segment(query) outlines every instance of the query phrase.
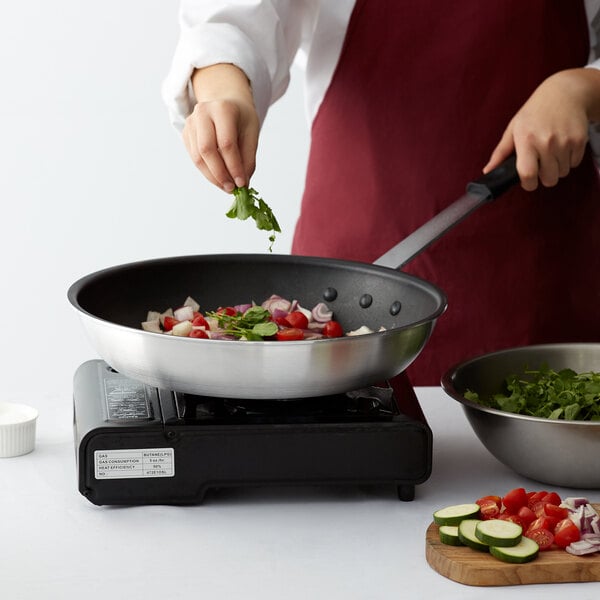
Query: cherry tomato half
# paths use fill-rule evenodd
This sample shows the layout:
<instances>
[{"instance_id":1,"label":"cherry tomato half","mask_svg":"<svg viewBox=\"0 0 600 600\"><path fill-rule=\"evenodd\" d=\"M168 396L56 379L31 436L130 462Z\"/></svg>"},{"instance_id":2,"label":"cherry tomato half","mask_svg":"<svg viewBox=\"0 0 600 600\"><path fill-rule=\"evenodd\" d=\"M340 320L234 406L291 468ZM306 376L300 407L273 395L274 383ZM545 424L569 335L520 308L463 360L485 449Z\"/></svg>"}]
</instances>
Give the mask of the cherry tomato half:
<instances>
[{"instance_id":1,"label":"cherry tomato half","mask_svg":"<svg viewBox=\"0 0 600 600\"><path fill-rule=\"evenodd\" d=\"M543 528L539 528L531 531L527 530L526 536L534 541L538 544L540 551L548 550L554 542L554 537L551 531Z\"/></svg>"},{"instance_id":2,"label":"cherry tomato half","mask_svg":"<svg viewBox=\"0 0 600 600\"><path fill-rule=\"evenodd\" d=\"M565 548L570 544L579 540L581 536L580 530L571 519L565 518L555 526L554 541L559 548Z\"/></svg>"},{"instance_id":3,"label":"cherry tomato half","mask_svg":"<svg viewBox=\"0 0 600 600\"><path fill-rule=\"evenodd\" d=\"M192 321L192 325L196 327L203 327L208 330L210 329L209 323L207 321L202 314L198 313L196 313L196 315Z\"/></svg>"},{"instance_id":4,"label":"cherry tomato half","mask_svg":"<svg viewBox=\"0 0 600 600\"><path fill-rule=\"evenodd\" d=\"M527 494L524 488L516 488L510 491L503 497L502 501L506 510L510 513L516 514L520 508L527 505Z\"/></svg>"},{"instance_id":5,"label":"cherry tomato half","mask_svg":"<svg viewBox=\"0 0 600 600\"><path fill-rule=\"evenodd\" d=\"M216 313L220 315L221 314L229 316L235 316L237 313L236 309L230 306L226 306L228 307L219 307L216 312Z\"/></svg>"},{"instance_id":6,"label":"cherry tomato half","mask_svg":"<svg viewBox=\"0 0 600 600\"><path fill-rule=\"evenodd\" d=\"M495 519L500 517L500 508L496 502L492 498L487 500L479 500L476 502L480 507L480 515L483 520Z\"/></svg>"},{"instance_id":7,"label":"cherry tomato half","mask_svg":"<svg viewBox=\"0 0 600 600\"><path fill-rule=\"evenodd\" d=\"M568 509L550 503L546 503L544 506L544 511L546 515L552 517L556 518L560 520L566 519L569 515Z\"/></svg>"},{"instance_id":8,"label":"cherry tomato half","mask_svg":"<svg viewBox=\"0 0 600 600\"><path fill-rule=\"evenodd\" d=\"M521 520L525 529L536 519L536 515L528 506L522 506L517 513L517 515Z\"/></svg>"},{"instance_id":9,"label":"cherry tomato half","mask_svg":"<svg viewBox=\"0 0 600 600\"><path fill-rule=\"evenodd\" d=\"M494 495L488 495L482 497L477 500L476 499L476 503L480 505L489 501L493 501L497 504L500 509L502 505L502 500L500 496Z\"/></svg>"},{"instance_id":10,"label":"cherry tomato half","mask_svg":"<svg viewBox=\"0 0 600 600\"><path fill-rule=\"evenodd\" d=\"M561 504L562 501L559 495L555 492L551 492L546 494L540 500L544 502L553 504L557 506Z\"/></svg>"},{"instance_id":11,"label":"cherry tomato half","mask_svg":"<svg viewBox=\"0 0 600 600\"><path fill-rule=\"evenodd\" d=\"M343 330L341 326L337 321L331 320L324 325L322 333L326 337L332 338L343 337Z\"/></svg>"},{"instance_id":12,"label":"cherry tomato half","mask_svg":"<svg viewBox=\"0 0 600 600\"><path fill-rule=\"evenodd\" d=\"M300 311L293 311L285 317L288 322L290 327L301 329L308 329L308 319L305 314Z\"/></svg>"},{"instance_id":13,"label":"cherry tomato half","mask_svg":"<svg viewBox=\"0 0 600 600\"><path fill-rule=\"evenodd\" d=\"M163 330L166 331L170 331L174 328L172 327L180 322L179 321L173 317L167 316L165 316L163 322Z\"/></svg>"},{"instance_id":14,"label":"cherry tomato half","mask_svg":"<svg viewBox=\"0 0 600 600\"><path fill-rule=\"evenodd\" d=\"M304 339L304 332L297 328L288 328L279 330L276 334L277 341L296 341Z\"/></svg>"},{"instance_id":15,"label":"cherry tomato half","mask_svg":"<svg viewBox=\"0 0 600 600\"><path fill-rule=\"evenodd\" d=\"M207 333L204 329L198 328L199 329L194 329L190 332L188 337L195 338L204 339L208 339L209 337Z\"/></svg>"}]
</instances>

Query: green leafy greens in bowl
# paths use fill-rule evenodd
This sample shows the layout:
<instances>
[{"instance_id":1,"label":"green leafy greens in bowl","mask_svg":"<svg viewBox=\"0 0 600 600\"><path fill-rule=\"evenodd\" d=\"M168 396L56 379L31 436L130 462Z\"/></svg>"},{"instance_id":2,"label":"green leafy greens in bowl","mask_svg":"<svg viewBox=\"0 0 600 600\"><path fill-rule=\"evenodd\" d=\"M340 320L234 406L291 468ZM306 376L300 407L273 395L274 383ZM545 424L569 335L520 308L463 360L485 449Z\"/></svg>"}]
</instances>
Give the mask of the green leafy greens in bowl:
<instances>
[{"instance_id":1,"label":"green leafy greens in bowl","mask_svg":"<svg viewBox=\"0 0 600 600\"><path fill-rule=\"evenodd\" d=\"M553 419L591 421L600 421L600 372L586 372L578 373L568 367L557 371L543 365L538 370L525 369L522 374L512 374L506 377L505 383L506 391L483 398L476 392L467 389L464 393L465 399L487 407L518 414Z\"/></svg>"}]
</instances>

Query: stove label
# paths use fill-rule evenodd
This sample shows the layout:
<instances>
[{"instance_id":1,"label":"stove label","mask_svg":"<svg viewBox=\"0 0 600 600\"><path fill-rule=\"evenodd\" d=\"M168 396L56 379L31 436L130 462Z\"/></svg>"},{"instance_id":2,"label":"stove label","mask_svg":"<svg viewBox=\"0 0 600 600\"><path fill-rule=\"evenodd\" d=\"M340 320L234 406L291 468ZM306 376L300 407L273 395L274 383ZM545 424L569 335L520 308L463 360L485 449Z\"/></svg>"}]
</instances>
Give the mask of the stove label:
<instances>
[{"instance_id":1,"label":"stove label","mask_svg":"<svg viewBox=\"0 0 600 600\"><path fill-rule=\"evenodd\" d=\"M156 448L153 449L98 450L94 452L95 472L95 478L99 480L106 479L174 477L174 448Z\"/></svg>"}]
</instances>

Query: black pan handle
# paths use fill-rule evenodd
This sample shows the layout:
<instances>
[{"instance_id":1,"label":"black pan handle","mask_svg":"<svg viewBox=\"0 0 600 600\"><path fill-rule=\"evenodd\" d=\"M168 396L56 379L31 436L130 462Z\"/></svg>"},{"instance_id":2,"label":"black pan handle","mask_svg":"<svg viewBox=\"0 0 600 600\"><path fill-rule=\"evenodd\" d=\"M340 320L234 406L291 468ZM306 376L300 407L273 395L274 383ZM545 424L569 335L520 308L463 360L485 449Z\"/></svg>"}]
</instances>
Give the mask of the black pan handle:
<instances>
[{"instance_id":1,"label":"black pan handle","mask_svg":"<svg viewBox=\"0 0 600 600\"><path fill-rule=\"evenodd\" d=\"M511 156L495 169L481 178L468 184L466 194L447 207L379 258L373 264L396 269L400 269L437 239L459 223L476 209L501 195L511 187L520 181L516 169L516 156Z\"/></svg>"},{"instance_id":2,"label":"black pan handle","mask_svg":"<svg viewBox=\"0 0 600 600\"><path fill-rule=\"evenodd\" d=\"M516 155L513 154L492 171L479 179L469 183L466 189L468 193L491 200L500 196L514 185L518 184L520 180L516 167Z\"/></svg>"}]
</instances>

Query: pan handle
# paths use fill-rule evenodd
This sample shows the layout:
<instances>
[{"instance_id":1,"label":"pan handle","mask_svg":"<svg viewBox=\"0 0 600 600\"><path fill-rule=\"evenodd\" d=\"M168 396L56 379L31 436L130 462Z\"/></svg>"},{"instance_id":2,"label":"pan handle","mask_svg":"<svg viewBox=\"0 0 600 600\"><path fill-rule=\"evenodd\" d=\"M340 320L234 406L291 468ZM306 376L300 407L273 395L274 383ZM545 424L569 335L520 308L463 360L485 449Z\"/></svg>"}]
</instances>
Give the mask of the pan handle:
<instances>
[{"instance_id":1,"label":"pan handle","mask_svg":"<svg viewBox=\"0 0 600 600\"><path fill-rule=\"evenodd\" d=\"M518 173L516 169L516 155L513 154L496 168L481 178L472 182L467 185L466 191L471 194L484 197L489 200L496 199L514 185L518 184L520 181Z\"/></svg>"},{"instance_id":2,"label":"pan handle","mask_svg":"<svg viewBox=\"0 0 600 600\"><path fill-rule=\"evenodd\" d=\"M512 155L492 171L479 179L469 183L466 189L467 193L439 213L379 258L372 264L395 269L400 269L423 251L431 244L482 205L497 198L520 181L516 168L516 156Z\"/></svg>"}]
</instances>

